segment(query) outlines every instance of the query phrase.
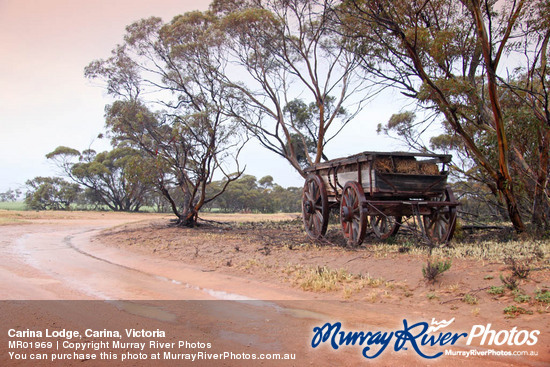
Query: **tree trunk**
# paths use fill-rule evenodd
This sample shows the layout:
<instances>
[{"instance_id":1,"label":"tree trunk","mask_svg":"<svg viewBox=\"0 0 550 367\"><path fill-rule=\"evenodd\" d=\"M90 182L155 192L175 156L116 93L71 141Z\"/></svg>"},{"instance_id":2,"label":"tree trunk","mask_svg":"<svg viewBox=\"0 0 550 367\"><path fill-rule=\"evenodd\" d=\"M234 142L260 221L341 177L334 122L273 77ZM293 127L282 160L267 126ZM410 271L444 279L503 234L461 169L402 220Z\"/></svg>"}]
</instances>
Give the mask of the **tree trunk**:
<instances>
[{"instance_id":1,"label":"tree trunk","mask_svg":"<svg viewBox=\"0 0 550 367\"><path fill-rule=\"evenodd\" d=\"M499 191L503 196L506 204L510 219L516 231L521 232L525 231L525 226L522 220L518 207L517 201L513 191L513 185L508 166L509 162L509 148L506 136L501 106L497 89L496 72L498 64L498 54L497 59L493 60L491 56L492 47L489 40L483 19L481 10L481 6L478 0L471 0L472 6L472 11L476 24L487 74L487 84L488 92L494 119L494 127L496 132L498 147L498 158L497 187ZM505 39L500 42L506 42Z\"/></svg>"},{"instance_id":2,"label":"tree trunk","mask_svg":"<svg viewBox=\"0 0 550 367\"><path fill-rule=\"evenodd\" d=\"M192 210L188 210L187 214L183 214L178 223L178 225L185 227L193 228L197 225L198 215L197 211Z\"/></svg>"},{"instance_id":3,"label":"tree trunk","mask_svg":"<svg viewBox=\"0 0 550 367\"><path fill-rule=\"evenodd\" d=\"M550 163L549 149L550 137L550 129L544 129L539 136L539 150L538 171L536 184L534 190L532 221L537 228L546 230L550 228L550 200L547 189L548 187L548 175Z\"/></svg>"}]
</instances>

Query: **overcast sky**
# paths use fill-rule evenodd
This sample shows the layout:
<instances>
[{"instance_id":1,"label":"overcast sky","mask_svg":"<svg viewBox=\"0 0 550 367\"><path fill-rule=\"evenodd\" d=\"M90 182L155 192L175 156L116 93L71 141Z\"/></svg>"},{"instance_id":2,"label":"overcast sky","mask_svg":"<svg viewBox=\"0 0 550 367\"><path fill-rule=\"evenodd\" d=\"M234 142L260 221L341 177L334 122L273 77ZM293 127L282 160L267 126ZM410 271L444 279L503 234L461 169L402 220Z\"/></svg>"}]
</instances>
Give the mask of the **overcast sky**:
<instances>
[{"instance_id":1,"label":"overcast sky","mask_svg":"<svg viewBox=\"0 0 550 367\"><path fill-rule=\"evenodd\" d=\"M52 176L57 172L44 155L62 144L81 150L91 147L98 151L108 149L108 142L95 139L103 130L104 105L110 100L98 84L84 78L83 69L91 60L108 57L115 44L121 43L127 25L139 19L158 15L167 22L175 15L192 10L205 10L210 1L195 0L0 0L0 160L0 192L13 188L23 188L25 181L36 176ZM339 138L330 143L327 152L330 158L371 150L397 150L397 143L376 134L376 124L386 122L392 113L398 112L400 107L395 102L396 96L386 96L369 105L358 118L346 128ZM247 166L246 172L259 178L271 174L276 182L284 186L301 186L303 181L284 160L252 143L244 152L242 164Z\"/></svg>"}]
</instances>

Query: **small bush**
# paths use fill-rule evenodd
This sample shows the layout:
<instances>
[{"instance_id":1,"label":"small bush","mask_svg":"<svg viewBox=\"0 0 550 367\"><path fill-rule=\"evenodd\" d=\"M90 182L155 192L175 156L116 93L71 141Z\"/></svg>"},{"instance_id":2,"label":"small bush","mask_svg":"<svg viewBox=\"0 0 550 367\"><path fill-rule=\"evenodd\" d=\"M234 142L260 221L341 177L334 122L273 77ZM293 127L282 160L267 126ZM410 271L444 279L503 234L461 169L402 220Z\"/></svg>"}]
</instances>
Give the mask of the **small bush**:
<instances>
[{"instance_id":1,"label":"small bush","mask_svg":"<svg viewBox=\"0 0 550 367\"><path fill-rule=\"evenodd\" d=\"M429 300L436 299L440 298L436 295L437 294L430 292L432 293L429 293L426 295Z\"/></svg>"},{"instance_id":2,"label":"small bush","mask_svg":"<svg viewBox=\"0 0 550 367\"><path fill-rule=\"evenodd\" d=\"M513 300L519 303L528 303L531 299L532 298L528 295L522 294L517 294Z\"/></svg>"},{"instance_id":3,"label":"small bush","mask_svg":"<svg viewBox=\"0 0 550 367\"><path fill-rule=\"evenodd\" d=\"M501 274L500 277L501 282L503 283L505 287L511 290L516 290L518 287L518 279L513 275L505 277Z\"/></svg>"},{"instance_id":4,"label":"small bush","mask_svg":"<svg viewBox=\"0 0 550 367\"><path fill-rule=\"evenodd\" d=\"M522 314L533 314L533 312L525 309L521 307L518 307L513 305L505 308L504 308L503 312L508 316L505 316L511 318L515 318L518 316Z\"/></svg>"},{"instance_id":5,"label":"small bush","mask_svg":"<svg viewBox=\"0 0 550 367\"><path fill-rule=\"evenodd\" d=\"M504 286L492 286L487 292L490 294L496 295L500 295L504 294L505 288L504 290Z\"/></svg>"},{"instance_id":6,"label":"small bush","mask_svg":"<svg viewBox=\"0 0 550 367\"><path fill-rule=\"evenodd\" d=\"M527 278L531 270L531 269L529 265L529 260L518 260L511 256L508 257L503 260L506 264L510 266L512 271L513 275L520 279L523 279Z\"/></svg>"},{"instance_id":7,"label":"small bush","mask_svg":"<svg viewBox=\"0 0 550 367\"><path fill-rule=\"evenodd\" d=\"M422 270L423 275L426 280L433 283L439 275L451 268L452 263L450 259L446 260L435 260L429 259L426 265Z\"/></svg>"},{"instance_id":8,"label":"small bush","mask_svg":"<svg viewBox=\"0 0 550 367\"><path fill-rule=\"evenodd\" d=\"M473 305L477 304L478 302L478 298L473 295L469 294L465 294L463 298L463 301L468 304Z\"/></svg>"},{"instance_id":9,"label":"small bush","mask_svg":"<svg viewBox=\"0 0 550 367\"><path fill-rule=\"evenodd\" d=\"M537 290L535 293L535 300L539 302L546 303L550 303L550 291L546 290Z\"/></svg>"}]
</instances>

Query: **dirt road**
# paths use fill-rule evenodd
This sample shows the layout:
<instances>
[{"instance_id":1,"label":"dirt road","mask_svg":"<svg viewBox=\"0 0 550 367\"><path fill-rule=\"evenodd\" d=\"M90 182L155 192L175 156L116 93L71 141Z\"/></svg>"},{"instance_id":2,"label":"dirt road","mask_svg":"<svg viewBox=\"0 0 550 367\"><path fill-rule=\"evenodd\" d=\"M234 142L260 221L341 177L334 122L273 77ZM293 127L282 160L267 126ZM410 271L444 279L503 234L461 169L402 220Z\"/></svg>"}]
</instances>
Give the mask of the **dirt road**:
<instances>
[{"instance_id":1,"label":"dirt road","mask_svg":"<svg viewBox=\"0 0 550 367\"><path fill-rule=\"evenodd\" d=\"M396 351L393 343L375 359L368 361L361 355L364 346L342 346L337 350L324 343L315 349L311 347L314 328L339 321L349 330L390 332L404 328L402 321L413 314L408 310L401 310L397 317L393 305L383 309L334 300L329 296L302 292L287 286L229 275L176 261L152 257L118 248L105 246L91 239L103 229L130 222L148 219L147 215L112 215L104 218L99 214L92 218L83 218L36 220L23 224L0 225L0 256L1 332L0 365L58 365L50 358L62 358L64 365L157 365L153 359L157 354L165 365L182 365L182 360L175 358L198 358L193 364L230 366L243 365L317 365L326 366L371 364L390 365L427 365L448 366L469 363L480 365L545 365L547 351L538 347L539 356L530 358L491 356L445 356L431 361L420 357L413 347ZM31 348L9 346L10 339L25 342L57 342L51 347L31 343ZM437 344L434 348L423 346L420 350L427 355L433 355L447 348ZM452 349L466 351L472 349L463 337ZM464 326L468 332L472 324L466 320L456 320L456 328ZM381 349L380 339L371 339L373 351ZM67 338L67 331L78 331L80 338ZM86 343L86 349L80 350L70 340ZM57 331L57 337L45 338L47 332ZM32 331L42 331L42 335L31 335ZM120 332L120 336L109 334L114 331Z\"/></svg>"}]
</instances>

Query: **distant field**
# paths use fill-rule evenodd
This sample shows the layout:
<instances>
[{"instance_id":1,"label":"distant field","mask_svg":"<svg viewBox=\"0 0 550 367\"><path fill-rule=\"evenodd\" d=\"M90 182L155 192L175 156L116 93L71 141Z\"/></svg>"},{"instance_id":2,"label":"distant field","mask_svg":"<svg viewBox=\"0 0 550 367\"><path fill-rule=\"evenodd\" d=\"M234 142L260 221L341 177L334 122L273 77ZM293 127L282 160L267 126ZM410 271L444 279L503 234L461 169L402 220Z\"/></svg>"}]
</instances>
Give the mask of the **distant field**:
<instances>
[{"instance_id":1,"label":"distant field","mask_svg":"<svg viewBox=\"0 0 550 367\"><path fill-rule=\"evenodd\" d=\"M199 217L207 220L236 222L257 221L270 221L291 220L301 217L301 213L271 213L267 214L255 213L221 213L216 209L209 211L201 211ZM0 202L0 210L19 211L29 211L24 202L20 202ZM74 205L69 212L75 211L107 213L111 211L106 207L99 208L100 210L91 206L87 207ZM140 213L146 213L157 214L155 208L146 206L140 208ZM158 214L171 216L172 212L166 213L158 213ZM57 211L61 213L67 213L67 211ZM49 212L47 211L39 211L42 212Z\"/></svg>"},{"instance_id":2,"label":"distant field","mask_svg":"<svg viewBox=\"0 0 550 367\"><path fill-rule=\"evenodd\" d=\"M26 210L26 207L24 202L0 202L0 209L3 210L17 210L19 211Z\"/></svg>"},{"instance_id":3,"label":"distant field","mask_svg":"<svg viewBox=\"0 0 550 367\"><path fill-rule=\"evenodd\" d=\"M62 211L56 211L50 210L46 211L26 210L15 210L18 208L13 206L10 208L0 207L0 225L46 220L103 220L127 218L132 221L136 219L143 220L161 219L166 220L175 219L174 215L170 213L155 213L141 212L137 213L129 212L87 211L78 210ZM298 213L253 214L245 214L239 213L231 214L209 213L201 213L200 217L205 220L224 222L264 222L292 220L300 217Z\"/></svg>"}]
</instances>

